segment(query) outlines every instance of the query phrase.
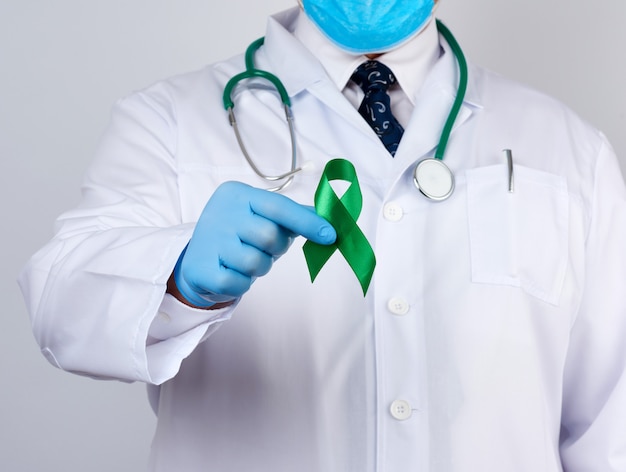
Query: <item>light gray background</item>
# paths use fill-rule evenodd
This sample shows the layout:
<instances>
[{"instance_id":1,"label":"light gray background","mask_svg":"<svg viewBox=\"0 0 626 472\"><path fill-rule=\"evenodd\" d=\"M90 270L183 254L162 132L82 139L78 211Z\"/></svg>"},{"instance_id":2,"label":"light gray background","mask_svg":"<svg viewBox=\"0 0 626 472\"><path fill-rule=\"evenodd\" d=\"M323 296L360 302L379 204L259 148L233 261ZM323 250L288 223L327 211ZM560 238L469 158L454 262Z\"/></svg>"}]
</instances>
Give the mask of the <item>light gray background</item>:
<instances>
[{"instance_id":1,"label":"light gray background","mask_svg":"<svg viewBox=\"0 0 626 472\"><path fill-rule=\"evenodd\" d=\"M297 0L0 0L0 128L2 244L0 278L4 303L0 336L0 471L143 471L155 420L146 402L143 385L93 381L61 372L46 364L31 335L28 318L14 279L27 258L50 237L54 217L77 202L81 177L116 99L155 80L192 69L242 51L251 40L263 34L266 15L294 5ZM560 98L609 136L626 170L626 61L622 58L626 39L626 2L622 0L443 0L438 14L453 30L470 59Z\"/></svg>"}]
</instances>

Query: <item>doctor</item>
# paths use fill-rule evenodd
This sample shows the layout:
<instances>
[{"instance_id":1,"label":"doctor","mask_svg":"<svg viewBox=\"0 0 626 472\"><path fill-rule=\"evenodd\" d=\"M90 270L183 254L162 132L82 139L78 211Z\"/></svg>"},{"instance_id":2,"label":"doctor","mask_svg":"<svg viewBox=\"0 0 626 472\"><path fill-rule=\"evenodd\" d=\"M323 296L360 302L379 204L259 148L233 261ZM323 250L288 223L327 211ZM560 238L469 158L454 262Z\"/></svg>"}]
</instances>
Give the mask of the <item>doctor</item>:
<instances>
[{"instance_id":1,"label":"doctor","mask_svg":"<svg viewBox=\"0 0 626 472\"><path fill-rule=\"evenodd\" d=\"M324 471L535 472L626 471L626 252L626 193L614 154L604 137L555 100L470 64L467 90L443 159L455 178L455 190L445 202L430 202L415 189L413 173L416 163L433 155L458 91L459 65L447 41L437 33L432 1L303 1L302 5L269 18L264 44L255 55L256 65L280 77L291 100L299 153L308 165L281 195L265 191L266 184L247 166L220 102L227 80L245 69L242 56L155 85L120 101L85 180L81 205L59 217L55 238L32 258L19 279L42 352L54 366L83 375L147 382L158 420L150 462L152 471ZM376 256L375 272L365 296L347 261L336 251L312 283L301 247L307 239L325 246L335 242L334 227L310 209L325 164L335 158L348 159L355 167L363 201L357 224ZM265 173L280 174L288 165L292 146L276 91L255 82L234 92L244 138ZM358 66L374 58L391 71L389 94L399 141L390 144L359 112L367 92ZM504 149L510 149L514 165L510 171Z\"/></svg>"}]
</instances>

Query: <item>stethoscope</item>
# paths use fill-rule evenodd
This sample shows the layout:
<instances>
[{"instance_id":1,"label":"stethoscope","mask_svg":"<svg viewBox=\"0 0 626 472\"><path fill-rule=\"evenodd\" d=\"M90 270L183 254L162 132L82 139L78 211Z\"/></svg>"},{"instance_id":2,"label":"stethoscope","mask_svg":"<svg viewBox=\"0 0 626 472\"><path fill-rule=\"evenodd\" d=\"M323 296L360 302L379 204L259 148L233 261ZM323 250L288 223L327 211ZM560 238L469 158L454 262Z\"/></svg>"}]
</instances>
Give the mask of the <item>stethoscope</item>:
<instances>
[{"instance_id":1,"label":"stethoscope","mask_svg":"<svg viewBox=\"0 0 626 472\"><path fill-rule=\"evenodd\" d=\"M277 76L269 72L257 69L254 64L254 54L264 43L264 37L252 42L245 52L245 64L246 70L232 77L226 84L223 95L224 108L228 111L230 123L234 131L237 141L246 160L256 174L260 177L270 182L281 182L277 186L266 189L275 192L283 190L292 182L294 175L301 171L303 167L297 167L297 147L290 99L284 86ZM232 92L239 82L252 78L261 78L271 82L279 93L284 109L291 140L291 166L289 171L279 175L269 175L262 173L249 154L241 136L234 112L234 103L232 99ZM429 199L433 201L441 201L446 199L453 193L455 185L453 174L443 161L446 149L451 133L464 99L468 81L468 71L466 59L458 43L450 31L444 24L437 20L437 28L452 49L459 66L459 83L456 97L442 131L434 157L426 158L418 162L414 170L413 181L420 192Z\"/></svg>"}]
</instances>

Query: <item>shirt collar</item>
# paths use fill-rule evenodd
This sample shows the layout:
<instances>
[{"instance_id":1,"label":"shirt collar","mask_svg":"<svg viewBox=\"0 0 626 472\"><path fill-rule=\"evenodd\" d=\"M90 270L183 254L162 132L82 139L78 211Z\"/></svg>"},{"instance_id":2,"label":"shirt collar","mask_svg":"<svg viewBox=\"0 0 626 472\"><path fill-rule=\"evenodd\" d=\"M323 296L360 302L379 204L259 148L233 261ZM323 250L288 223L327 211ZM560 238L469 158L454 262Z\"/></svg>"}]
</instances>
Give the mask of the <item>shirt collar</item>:
<instances>
[{"instance_id":1,"label":"shirt collar","mask_svg":"<svg viewBox=\"0 0 626 472\"><path fill-rule=\"evenodd\" d=\"M365 56L354 56L340 49L327 39L308 19L299 6L290 9L271 16L268 20L265 44L254 57L258 67L273 72L281 78L290 96L293 97L305 89L318 88L326 83L340 95L355 68L365 60ZM385 63L390 60L401 85L415 106L428 83L434 81L456 93L458 86L458 64L448 44L437 33L436 24L433 20L422 33L400 47L381 56ZM427 61L428 65L413 66L412 61L420 62L426 55L419 55L420 47L412 44L432 33L438 46L434 58ZM481 109L481 93L476 81L481 79L476 75L478 71L470 65L469 83L464 102ZM295 37L295 30L301 28L308 21L310 32L303 36L299 31L300 40ZM318 46L305 37L309 34L314 34L320 42ZM399 71L395 71L394 56L401 63ZM406 81L413 77L412 85ZM414 58L417 53L419 59Z\"/></svg>"},{"instance_id":2,"label":"shirt collar","mask_svg":"<svg viewBox=\"0 0 626 472\"><path fill-rule=\"evenodd\" d=\"M436 25L433 18L424 30L404 44L382 55L378 59L390 68L394 73L400 86L411 102L415 104L415 98L425 79L431 69L437 61L441 53ZM324 68L329 77L339 90L343 90L355 69L368 58L363 55L356 55L343 50L330 41L312 22L300 8L294 26L293 34L306 48L316 56Z\"/></svg>"}]
</instances>

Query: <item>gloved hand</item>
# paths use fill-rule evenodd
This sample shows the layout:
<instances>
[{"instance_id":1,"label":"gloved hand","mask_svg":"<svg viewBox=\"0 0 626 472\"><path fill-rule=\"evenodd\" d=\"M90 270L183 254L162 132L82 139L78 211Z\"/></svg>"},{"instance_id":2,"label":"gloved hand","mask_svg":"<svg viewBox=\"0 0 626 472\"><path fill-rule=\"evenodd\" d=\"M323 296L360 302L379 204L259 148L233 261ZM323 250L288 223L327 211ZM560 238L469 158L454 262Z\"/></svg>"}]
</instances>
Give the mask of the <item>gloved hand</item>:
<instances>
[{"instance_id":1,"label":"gloved hand","mask_svg":"<svg viewBox=\"0 0 626 472\"><path fill-rule=\"evenodd\" d=\"M217 188L203 210L190 241L177 263L174 273L174 279L179 292L190 304L201 307L209 307L216 303L231 301L243 295L250 287L256 278L269 272L274 261L287 251L295 236L300 235L317 243L327 245L335 241L336 233L333 227L310 207L303 206L282 195L259 189L237 182L226 182Z\"/></svg>"}]
</instances>

